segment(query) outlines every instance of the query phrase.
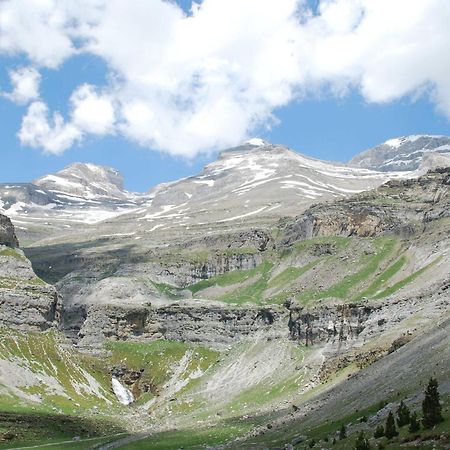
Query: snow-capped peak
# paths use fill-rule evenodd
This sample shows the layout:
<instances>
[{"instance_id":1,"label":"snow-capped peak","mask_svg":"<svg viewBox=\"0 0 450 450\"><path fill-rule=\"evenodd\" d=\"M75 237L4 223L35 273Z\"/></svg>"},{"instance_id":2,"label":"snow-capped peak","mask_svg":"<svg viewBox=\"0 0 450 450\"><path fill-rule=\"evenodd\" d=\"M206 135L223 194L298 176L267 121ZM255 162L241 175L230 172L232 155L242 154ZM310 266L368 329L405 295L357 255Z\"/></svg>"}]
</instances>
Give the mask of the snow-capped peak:
<instances>
[{"instance_id":1,"label":"snow-capped peak","mask_svg":"<svg viewBox=\"0 0 450 450\"><path fill-rule=\"evenodd\" d=\"M268 144L267 142L260 138L252 138L244 142L245 145L258 146L264 146Z\"/></svg>"},{"instance_id":2,"label":"snow-capped peak","mask_svg":"<svg viewBox=\"0 0 450 450\"><path fill-rule=\"evenodd\" d=\"M75 163L68 166L54 174L45 175L32 183L45 190L79 196L87 199L97 197L108 197L121 198L124 196L123 183L123 176L115 169L96 165L89 163Z\"/></svg>"},{"instance_id":3,"label":"snow-capped peak","mask_svg":"<svg viewBox=\"0 0 450 450\"><path fill-rule=\"evenodd\" d=\"M403 136L395 138L390 139L386 141L381 145L386 145L394 148L398 148L404 144L411 143L415 142L420 139L438 139L445 138L445 136L439 135L410 135L408 136Z\"/></svg>"},{"instance_id":4,"label":"snow-capped peak","mask_svg":"<svg viewBox=\"0 0 450 450\"><path fill-rule=\"evenodd\" d=\"M428 159L428 161L448 160L450 156L450 138L446 136L434 135L411 135L390 139L383 143L371 149L365 151L354 157L349 164L374 170L383 171L410 171L419 169L424 158L432 154L437 154L439 158Z\"/></svg>"}]
</instances>

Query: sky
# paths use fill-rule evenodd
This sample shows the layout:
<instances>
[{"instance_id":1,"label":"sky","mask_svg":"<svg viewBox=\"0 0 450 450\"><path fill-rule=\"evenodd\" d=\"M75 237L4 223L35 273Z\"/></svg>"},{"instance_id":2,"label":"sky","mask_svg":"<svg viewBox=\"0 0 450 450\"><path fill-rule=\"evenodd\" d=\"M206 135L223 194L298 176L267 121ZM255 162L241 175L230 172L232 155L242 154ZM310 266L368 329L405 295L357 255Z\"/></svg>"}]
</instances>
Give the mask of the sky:
<instances>
[{"instance_id":1,"label":"sky","mask_svg":"<svg viewBox=\"0 0 450 450\"><path fill-rule=\"evenodd\" d=\"M357 153L394 137L412 134L450 134L450 1L442 0L208 0L202 2L149 0L79 0L3 0L0 4L0 182L27 182L77 161L88 162L115 167L124 174L127 189L144 192L159 183L195 174L221 151L257 136L316 158L345 162Z\"/></svg>"}]
</instances>

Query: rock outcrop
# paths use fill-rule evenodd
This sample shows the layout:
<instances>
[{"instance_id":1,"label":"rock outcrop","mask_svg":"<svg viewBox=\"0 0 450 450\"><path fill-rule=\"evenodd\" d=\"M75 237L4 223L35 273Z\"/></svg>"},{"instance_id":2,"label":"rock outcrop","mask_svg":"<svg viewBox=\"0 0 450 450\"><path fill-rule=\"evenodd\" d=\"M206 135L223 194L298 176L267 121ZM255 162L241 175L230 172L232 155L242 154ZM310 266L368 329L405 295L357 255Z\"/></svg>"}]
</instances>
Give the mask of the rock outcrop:
<instances>
[{"instance_id":1,"label":"rock outcrop","mask_svg":"<svg viewBox=\"0 0 450 450\"><path fill-rule=\"evenodd\" d=\"M288 244L298 240L303 240L321 236L348 236L371 237L384 233L411 234L417 226L438 219L450 216L450 197L449 193L450 177L450 167L431 172L417 179L399 180L390 181L376 190L362 193L348 199L328 204L321 204L313 206L300 216L286 225L283 243Z\"/></svg>"},{"instance_id":2,"label":"rock outcrop","mask_svg":"<svg viewBox=\"0 0 450 450\"><path fill-rule=\"evenodd\" d=\"M62 317L62 326L67 334L84 346L96 346L108 339L116 340L147 341L161 338L186 342L199 342L210 345L221 345L230 344L254 333L261 331L275 337L287 334L288 313L283 307L233 307L205 302L187 302L182 304L174 304L160 307L144 306L134 308L108 305L101 306L89 305L79 305L63 312Z\"/></svg>"},{"instance_id":3,"label":"rock outcrop","mask_svg":"<svg viewBox=\"0 0 450 450\"><path fill-rule=\"evenodd\" d=\"M0 214L0 325L28 330L44 330L55 325L57 314L58 295L54 287L46 283L36 276L29 261L18 247L18 242L10 221L6 216Z\"/></svg>"},{"instance_id":4,"label":"rock outcrop","mask_svg":"<svg viewBox=\"0 0 450 450\"><path fill-rule=\"evenodd\" d=\"M18 240L15 234L14 227L11 221L7 216L0 214L0 245L7 246L13 248L20 246Z\"/></svg>"}]
</instances>

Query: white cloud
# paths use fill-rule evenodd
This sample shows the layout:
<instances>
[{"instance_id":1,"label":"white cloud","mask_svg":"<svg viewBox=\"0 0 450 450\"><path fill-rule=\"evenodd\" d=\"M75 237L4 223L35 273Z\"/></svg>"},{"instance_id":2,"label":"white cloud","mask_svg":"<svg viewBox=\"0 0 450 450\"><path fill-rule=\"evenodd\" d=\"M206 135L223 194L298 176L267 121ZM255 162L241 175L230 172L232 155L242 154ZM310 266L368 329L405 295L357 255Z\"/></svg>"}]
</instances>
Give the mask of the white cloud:
<instances>
[{"instance_id":1,"label":"white cloud","mask_svg":"<svg viewBox=\"0 0 450 450\"><path fill-rule=\"evenodd\" d=\"M94 87L85 83L73 93L70 100L73 108L71 115L73 125L85 132L89 133L102 135L113 132L115 116L114 109L111 99L108 96L96 93Z\"/></svg>"},{"instance_id":2,"label":"white cloud","mask_svg":"<svg viewBox=\"0 0 450 450\"><path fill-rule=\"evenodd\" d=\"M407 95L428 95L443 114L450 118L450 1L444 0L322 0L316 16L309 10L305 0L205 0L187 17L175 3L159 0L82 0L75 2L48 0L33 2L22 0L5 0L0 9L0 51L27 54L33 65L55 67L75 53L91 53L104 60L114 81L108 88L83 85L71 96L71 113L68 123L59 124L60 130L72 129L72 143L88 133L102 134L119 132L145 146L188 157L210 150L235 145L251 135L255 128L273 123L276 109L306 95L313 95L324 88L332 95L344 95L350 89L359 89L367 101L380 103L393 101ZM38 142L49 151L42 134Z\"/></svg>"},{"instance_id":3,"label":"white cloud","mask_svg":"<svg viewBox=\"0 0 450 450\"><path fill-rule=\"evenodd\" d=\"M41 76L39 72L32 67L23 67L15 70L11 70L9 73L10 78L13 89L10 93L2 93L3 96L18 104L25 104L39 97L39 87Z\"/></svg>"},{"instance_id":4,"label":"white cloud","mask_svg":"<svg viewBox=\"0 0 450 450\"><path fill-rule=\"evenodd\" d=\"M21 129L18 134L21 144L36 148L41 148L47 153L59 154L70 147L82 137L80 130L70 123L65 123L60 114L55 113L50 121L48 107L42 102L38 101L32 103L23 119Z\"/></svg>"},{"instance_id":5,"label":"white cloud","mask_svg":"<svg viewBox=\"0 0 450 450\"><path fill-rule=\"evenodd\" d=\"M70 119L67 123L57 111L49 120L49 108L44 102L40 101L33 102L29 107L26 114L23 118L21 128L18 134L21 144L36 148L42 148L46 153L59 154L71 147L74 143L79 142L88 134L103 135L114 132L114 123L115 117L112 102L108 96L97 93L92 85L84 84L73 93L70 99L71 106Z\"/></svg>"},{"instance_id":6,"label":"white cloud","mask_svg":"<svg viewBox=\"0 0 450 450\"><path fill-rule=\"evenodd\" d=\"M75 50L70 34L70 28L75 15L69 13L63 1L53 0L40 0L36 1L22 0L2 0L0 8L0 27L1 33L0 50L9 54L24 53L36 64L49 67L56 67L67 58L73 54ZM78 6L82 7L82 1Z\"/></svg>"}]
</instances>

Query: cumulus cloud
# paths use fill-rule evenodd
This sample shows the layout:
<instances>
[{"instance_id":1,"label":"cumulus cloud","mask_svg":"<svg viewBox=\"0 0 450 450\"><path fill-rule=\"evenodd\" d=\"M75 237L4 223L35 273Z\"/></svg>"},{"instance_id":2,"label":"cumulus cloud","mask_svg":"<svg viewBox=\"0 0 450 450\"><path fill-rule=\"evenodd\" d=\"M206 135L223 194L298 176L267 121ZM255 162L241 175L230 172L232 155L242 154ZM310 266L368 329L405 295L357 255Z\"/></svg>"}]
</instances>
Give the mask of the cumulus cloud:
<instances>
[{"instance_id":1,"label":"cumulus cloud","mask_svg":"<svg viewBox=\"0 0 450 450\"><path fill-rule=\"evenodd\" d=\"M23 119L21 129L18 136L22 143L31 147L41 148L48 153L59 154L70 147L82 137L80 130L70 123L66 123L60 114L54 113L50 120L47 104L37 100L30 105L26 114Z\"/></svg>"},{"instance_id":2,"label":"cumulus cloud","mask_svg":"<svg viewBox=\"0 0 450 450\"><path fill-rule=\"evenodd\" d=\"M442 113L450 119L450 27L450 2L443 0L321 0L316 12L311 11L306 0L207 0L195 5L188 16L173 2L158 0L81 0L73 3L60 0L43 0L31 3L25 0L4 0L0 9L0 52L27 55L33 65L55 68L76 53L90 53L106 61L112 83L108 87L80 86L71 96L69 116L65 124L57 113L49 124L47 110L40 113L51 132L36 139L22 139L51 151L44 138L54 139L54 132L71 135L71 139L62 139L57 152L88 134L119 133L147 147L189 157L214 149L235 145L252 134L255 129L271 126L276 121L275 110L291 102L320 92L339 96L357 88L368 102L385 103L407 96L428 95ZM27 126L31 107L22 128L34 129Z\"/></svg>"},{"instance_id":3,"label":"cumulus cloud","mask_svg":"<svg viewBox=\"0 0 450 450\"><path fill-rule=\"evenodd\" d=\"M11 70L9 74L13 90L8 93L3 93L3 96L16 103L21 104L25 104L39 97L39 87L41 76L39 72L34 67L23 67L15 70Z\"/></svg>"},{"instance_id":4,"label":"cumulus cloud","mask_svg":"<svg viewBox=\"0 0 450 450\"><path fill-rule=\"evenodd\" d=\"M73 125L82 131L88 133L103 135L113 132L114 128L115 113L111 98L106 95L98 94L92 85L84 84L75 91L72 95L70 101L72 105L72 109L71 116Z\"/></svg>"}]
</instances>

